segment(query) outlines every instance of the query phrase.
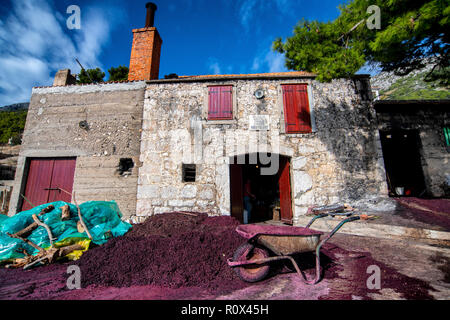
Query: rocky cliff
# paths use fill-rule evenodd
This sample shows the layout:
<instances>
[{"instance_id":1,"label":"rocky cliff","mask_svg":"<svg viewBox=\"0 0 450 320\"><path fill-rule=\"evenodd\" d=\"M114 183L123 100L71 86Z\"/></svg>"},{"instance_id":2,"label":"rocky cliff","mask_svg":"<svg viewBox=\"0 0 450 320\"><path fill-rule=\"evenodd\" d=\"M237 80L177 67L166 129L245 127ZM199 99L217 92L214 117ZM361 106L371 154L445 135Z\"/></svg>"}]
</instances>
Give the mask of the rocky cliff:
<instances>
[{"instance_id":1,"label":"rocky cliff","mask_svg":"<svg viewBox=\"0 0 450 320\"><path fill-rule=\"evenodd\" d=\"M371 78L371 84L374 95L375 98L378 92L379 99L400 100L415 100L438 99L450 99L450 94L449 87L442 86L438 81L433 81L429 82L425 80L426 75L430 72L433 66L433 63L428 63L423 69L414 71L405 76L398 76L391 72L382 72Z\"/></svg>"}]
</instances>

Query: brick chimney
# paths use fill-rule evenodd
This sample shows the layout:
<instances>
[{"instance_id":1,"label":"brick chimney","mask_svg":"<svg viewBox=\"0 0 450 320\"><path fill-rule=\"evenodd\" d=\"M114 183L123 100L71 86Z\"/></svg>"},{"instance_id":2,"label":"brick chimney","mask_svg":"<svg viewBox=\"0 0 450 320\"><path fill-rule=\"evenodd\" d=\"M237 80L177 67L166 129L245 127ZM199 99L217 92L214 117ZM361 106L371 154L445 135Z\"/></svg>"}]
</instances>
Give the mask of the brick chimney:
<instances>
[{"instance_id":1,"label":"brick chimney","mask_svg":"<svg viewBox=\"0 0 450 320\"><path fill-rule=\"evenodd\" d=\"M146 24L144 28L133 30L133 42L130 61L128 80L153 80L159 78L159 72L160 56L162 41L160 36L157 30L154 26L154 18L157 7L154 3L147 3L146 6L147 9Z\"/></svg>"}]
</instances>

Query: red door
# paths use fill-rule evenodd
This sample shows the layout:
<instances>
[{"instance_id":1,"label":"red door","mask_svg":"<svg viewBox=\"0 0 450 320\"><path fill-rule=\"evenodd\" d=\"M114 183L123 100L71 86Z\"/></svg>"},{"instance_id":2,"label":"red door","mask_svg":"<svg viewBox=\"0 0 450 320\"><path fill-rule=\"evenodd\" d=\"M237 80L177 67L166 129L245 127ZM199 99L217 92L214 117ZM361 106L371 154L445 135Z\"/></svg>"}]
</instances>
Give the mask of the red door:
<instances>
[{"instance_id":1,"label":"red door","mask_svg":"<svg viewBox=\"0 0 450 320\"><path fill-rule=\"evenodd\" d=\"M230 164L230 176L231 210L231 215L243 224L243 213L244 209L243 204L243 182L242 169L242 165L236 164Z\"/></svg>"},{"instance_id":2,"label":"red door","mask_svg":"<svg viewBox=\"0 0 450 320\"><path fill-rule=\"evenodd\" d=\"M27 180L24 194L27 200L23 200L21 212L33 208L27 201L31 202L34 206L57 201L71 202L71 195L61 190L64 190L70 193L72 192L74 177L76 158L48 158L40 159L30 159Z\"/></svg>"},{"instance_id":3,"label":"red door","mask_svg":"<svg viewBox=\"0 0 450 320\"><path fill-rule=\"evenodd\" d=\"M280 214L282 222L289 223L287 224L292 224L293 220L292 207L291 195L290 172L290 166L289 159L284 157L280 157L279 185L280 197Z\"/></svg>"}]
</instances>

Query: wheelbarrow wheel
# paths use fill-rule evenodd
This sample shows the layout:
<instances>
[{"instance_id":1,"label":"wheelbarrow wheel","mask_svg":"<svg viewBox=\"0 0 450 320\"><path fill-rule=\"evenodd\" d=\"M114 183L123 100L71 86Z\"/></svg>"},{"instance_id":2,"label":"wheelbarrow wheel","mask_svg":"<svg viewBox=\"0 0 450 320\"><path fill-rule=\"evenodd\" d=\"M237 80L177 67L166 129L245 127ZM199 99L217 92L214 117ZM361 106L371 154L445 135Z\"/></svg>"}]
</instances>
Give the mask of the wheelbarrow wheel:
<instances>
[{"instance_id":1,"label":"wheelbarrow wheel","mask_svg":"<svg viewBox=\"0 0 450 320\"><path fill-rule=\"evenodd\" d=\"M269 273L271 267L267 264L261 264L257 265L250 265L239 267L235 267L234 270L240 279L247 282L256 282L264 279ZM233 256L233 261L250 261L254 260L267 258L269 257L269 253L266 249L259 247L253 245L248 243L245 243L238 248L235 252Z\"/></svg>"}]
</instances>

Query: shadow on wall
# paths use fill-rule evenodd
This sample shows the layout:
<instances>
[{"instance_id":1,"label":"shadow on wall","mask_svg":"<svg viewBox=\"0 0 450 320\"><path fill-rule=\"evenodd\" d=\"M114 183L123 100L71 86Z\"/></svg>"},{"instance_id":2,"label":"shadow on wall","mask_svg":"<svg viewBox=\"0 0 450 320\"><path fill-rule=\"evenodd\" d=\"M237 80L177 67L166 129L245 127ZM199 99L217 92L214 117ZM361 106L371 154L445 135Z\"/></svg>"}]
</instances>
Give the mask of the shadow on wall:
<instances>
[{"instance_id":1,"label":"shadow on wall","mask_svg":"<svg viewBox=\"0 0 450 320\"><path fill-rule=\"evenodd\" d=\"M367 94L358 90L359 86L356 79L351 86L356 93L350 97L345 96L332 100L324 93L320 95L326 98L317 99L315 106L315 121L318 129L316 136L331 154L330 158L335 162L340 171L332 173L341 184L334 186L336 196L342 201L346 201L358 207L376 210L390 210L395 209L395 202L387 198L387 189L386 180L379 141L376 113ZM320 92L318 88L313 89ZM335 86L340 84L335 82Z\"/></svg>"}]
</instances>

